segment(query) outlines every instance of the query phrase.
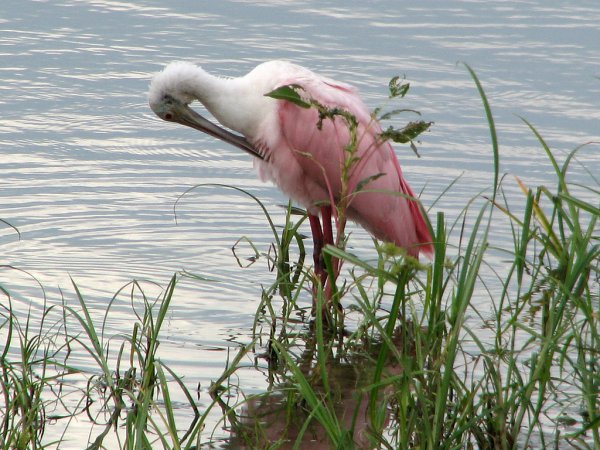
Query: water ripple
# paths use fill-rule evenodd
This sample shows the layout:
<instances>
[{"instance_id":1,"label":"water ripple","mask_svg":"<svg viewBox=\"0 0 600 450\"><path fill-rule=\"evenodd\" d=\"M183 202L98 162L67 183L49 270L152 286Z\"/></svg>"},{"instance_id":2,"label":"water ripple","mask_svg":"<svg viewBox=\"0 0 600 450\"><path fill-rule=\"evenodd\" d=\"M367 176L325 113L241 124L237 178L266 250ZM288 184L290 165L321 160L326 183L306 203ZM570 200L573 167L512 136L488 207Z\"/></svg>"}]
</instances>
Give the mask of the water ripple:
<instances>
[{"instance_id":1,"label":"water ripple","mask_svg":"<svg viewBox=\"0 0 600 450\"><path fill-rule=\"evenodd\" d=\"M34 315L41 312L44 297L33 278L6 265L27 270L46 287L46 302L74 301L70 277L77 282L89 303L101 311L116 290L135 277L165 285L175 271L186 270L218 280L214 282L182 281L173 305L164 343L175 369L207 384L222 371L231 335L246 343L262 286L274 282L264 257L247 269L239 268L230 248L242 236L247 236L266 254L272 239L261 210L248 198L228 188L199 187L175 202L192 186L210 183L238 186L256 194L274 215L275 224L283 223L281 204L287 201L276 189L258 180L247 155L192 130L161 121L148 109L146 97L150 76L171 60L189 60L219 74L238 76L266 59L287 58L359 87L369 107L387 105L387 82L394 75L405 75L412 88L398 106L418 110L435 125L421 138L419 159L405 145L395 148L410 182L428 207L455 179L459 180L436 204L430 213L442 210L452 224L469 200L490 189L492 166L489 132L477 91L461 61L468 62L478 73L494 110L501 142L501 170L519 176L529 185L552 183L553 170L537 140L518 116L530 119L563 161L569 151L588 141L600 141L599 122L600 74L600 9L582 2L441 2L405 1L401 9L391 0L359 4L338 2L326 5L312 0L204 2L201 8L191 2L63 0L35 3L36 8L25 8L18 2L4 2L0 30L0 217L20 229L20 238L9 226L0 226L2 253L0 284L11 292L25 314L30 304ZM590 145L579 153L569 178L585 187L600 170L599 145ZM117 307L107 326L116 332L132 323L126 302ZM370 237L353 227L352 250L367 258L372 256ZM520 190L510 175L503 184L510 199L520 199ZM511 239L508 225L498 230L494 240ZM148 283L148 291L157 296L160 290ZM197 361L188 357L192 347Z\"/></svg>"}]
</instances>

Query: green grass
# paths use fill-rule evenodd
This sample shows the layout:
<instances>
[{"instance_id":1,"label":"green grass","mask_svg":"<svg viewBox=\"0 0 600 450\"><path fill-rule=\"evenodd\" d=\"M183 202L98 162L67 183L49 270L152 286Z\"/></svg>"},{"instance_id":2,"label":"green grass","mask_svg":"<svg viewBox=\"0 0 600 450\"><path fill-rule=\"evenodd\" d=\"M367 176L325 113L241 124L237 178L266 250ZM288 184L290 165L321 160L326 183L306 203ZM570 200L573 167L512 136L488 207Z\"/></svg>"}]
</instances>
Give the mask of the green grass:
<instances>
[{"instance_id":1,"label":"green grass","mask_svg":"<svg viewBox=\"0 0 600 450\"><path fill-rule=\"evenodd\" d=\"M572 194L566 175L578 149L568 155L561 167L538 131L525 120L525 126L533 132L556 172L555 190L542 186L531 190L516 180L523 192L522 197L506 197L503 185L512 178L500 176L500 152L492 112L483 88L472 69L468 68L482 99L490 132L493 179L490 193L478 209L476 199L466 207L459 222L448 226L442 213L437 214L435 224L436 258L427 266L398 255L388 246L377 246L378 260L368 262L337 247L327 247L326 254L350 266L349 274L336 289L358 324L344 333L334 331L345 324L333 321L334 332L323 327L324 319L320 314L304 335L270 332L274 353L271 364L282 383L264 396L283 390L295 392L290 398L309 412L308 418L327 437L331 448L351 448L350 441L361 447L404 448L552 448L556 447L597 448L600 444L598 432L599 416L599 280L598 206L584 199L598 197L598 186L578 186L581 197ZM342 421L337 407L346 402L331 392L338 381L333 373L340 362L359 358L370 361L361 377L362 384L349 388L367 400L368 410L363 412L364 403L353 402L343 413L355 418L351 423ZM498 219L509 220L513 240L500 248L489 241ZM486 254L499 254L511 264L500 272L486 262ZM308 425L287 435L299 449ZM273 314L263 317L272 330L287 328L287 322L276 324ZM473 302L473 295L488 291L490 314L481 301ZM459 249L450 247L450 235L460 232ZM490 273L496 274L495 289L485 287ZM302 282L293 285L292 292L311 290ZM318 289L318 304L328 303L322 289ZM289 311L297 304L291 302L283 307ZM265 298L274 298L274 286ZM268 429L254 435L268 435Z\"/></svg>"},{"instance_id":2,"label":"green grass","mask_svg":"<svg viewBox=\"0 0 600 450\"><path fill-rule=\"evenodd\" d=\"M267 258L275 279L259 299L253 328L256 338L236 352L210 388L210 403L200 410L193 387L161 360L160 335L168 309L176 293L176 276L157 298L148 298L142 283L133 282L116 293L103 312L89 309L84 290L72 283L73 300L45 307L40 320L14 310L10 292L3 289L0 335L4 341L0 355L0 447L5 448L59 448L68 442L71 421L89 421L88 448L205 448L226 427L234 432L230 448L418 448L423 449L600 448L600 203L600 183L591 172L592 186L570 184L568 171L584 148L577 148L560 161L534 126L524 119L523 128L534 135L555 171L555 186L528 187L522 180L500 174L501 155L492 112L483 87L474 72L467 67L481 98L490 134L492 182L488 193L475 196L456 221L449 224L443 212L431 215L436 255L431 263L418 262L389 245L374 243L372 258L361 258L344 249L345 237L325 249L330 273L335 278L334 261L346 268L329 288L313 283L314 276L305 256L305 239L300 230L306 215L288 204L284 223L279 227L259 200L247 192L233 188L255 200L267 218L273 237L273 248L264 254L245 235L234 246L234 256L241 245L250 245L254 259ZM268 374L270 388L262 394L246 395L236 376L249 356L258 357ZM132 326L113 335L108 332L110 310L123 296L132 304ZM187 398L184 408L195 420L183 423L172 398ZM512 239L499 243L489 237L508 223ZM44 439L45 430L60 425L65 431L55 443ZM209 415L223 417L213 429L207 429ZM390 85L391 94L407 93L396 82ZM316 316L310 316L312 293L316 293ZM90 362L84 370L75 363L82 355ZM503 267L493 265L500 257L505 263ZM345 235L342 220L337 234ZM523 195L506 194L519 188Z\"/></svg>"},{"instance_id":3,"label":"green grass","mask_svg":"<svg viewBox=\"0 0 600 450\"><path fill-rule=\"evenodd\" d=\"M90 310L80 289L73 283L76 304L70 305L65 299L62 305L49 306L44 309L41 322L34 325L29 314L23 319L13 311L11 295L4 290L6 301L1 317L0 327L4 341L0 364L2 403L0 448L62 448L66 446L95 449L110 448L144 449L155 448L190 448L197 443L205 416L197 408L194 395L177 375L158 356L159 336L176 284L175 276L157 299L148 299L140 282L133 282L123 287L109 302L103 317L96 317L98 312ZM108 334L105 328L114 303L124 298L131 302L133 327L114 335ZM182 431L176 424L171 394L175 388L188 400L188 407L194 418L190 426ZM89 422L90 436L70 436L69 431L71 421ZM44 433L51 425L63 430L55 441L44 440ZM84 369L70 361L83 359L89 362ZM85 445L80 442L87 437L90 441Z\"/></svg>"}]
</instances>

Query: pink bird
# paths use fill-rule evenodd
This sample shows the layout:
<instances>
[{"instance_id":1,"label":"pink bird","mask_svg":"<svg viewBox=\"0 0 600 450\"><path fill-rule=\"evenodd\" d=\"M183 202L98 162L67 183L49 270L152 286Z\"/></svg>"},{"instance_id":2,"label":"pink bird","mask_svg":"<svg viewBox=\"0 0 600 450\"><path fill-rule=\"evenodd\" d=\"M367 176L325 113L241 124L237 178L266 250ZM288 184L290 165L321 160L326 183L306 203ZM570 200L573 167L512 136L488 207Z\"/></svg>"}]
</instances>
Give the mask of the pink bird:
<instances>
[{"instance_id":1,"label":"pink bird","mask_svg":"<svg viewBox=\"0 0 600 450\"><path fill-rule=\"evenodd\" d=\"M328 108L339 108L352 114L358 121L357 162L349 172L347 192L354 193L348 202L347 215L377 238L404 247L411 256L418 257L419 253L431 256L433 252L431 235L414 193L404 178L399 162L390 143L380 138L381 128L352 86L318 75L307 69L284 61L269 61L259 65L246 75L238 78L224 78L211 75L201 68L185 62L172 63L154 77L149 90L149 105L160 118L195 128L236 146L254 156L254 163L262 180L271 180L286 194L307 209L314 242L315 270L322 270L321 250L324 244L332 244L331 205L338 201L342 190L342 167L347 154L346 147L350 141L349 126L340 118L324 119L318 127L319 113L315 108L304 108L290 101L275 99L265 95L283 86L293 85L306 100L313 99ZM223 125L241 135L230 132L209 121L188 106L197 99ZM321 228L319 212L324 220Z\"/></svg>"}]
</instances>

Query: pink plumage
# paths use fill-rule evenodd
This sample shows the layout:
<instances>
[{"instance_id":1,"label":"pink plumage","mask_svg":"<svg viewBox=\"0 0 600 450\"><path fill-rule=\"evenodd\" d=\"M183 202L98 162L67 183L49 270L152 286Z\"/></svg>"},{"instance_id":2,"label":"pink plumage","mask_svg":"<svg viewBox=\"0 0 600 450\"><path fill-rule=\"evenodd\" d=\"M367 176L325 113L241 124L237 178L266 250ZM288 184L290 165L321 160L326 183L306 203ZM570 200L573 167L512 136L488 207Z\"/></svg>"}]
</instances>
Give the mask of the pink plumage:
<instances>
[{"instance_id":1,"label":"pink plumage","mask_svg":"<svg viewBox=\"0 0 600 450\"><path fill-rule=\"evenodd\" d=\"M406 197L414 197L414 193L403 176L399 162L390 143L380 138L381 127L373 118L353 87L318 75L302 67L282 61L271 61L260 65L243 77L230 79L213 77L200 68L184 63L173 63L154 78L150 91L150 105L159 116L167 120L174 120L210 133L229 141L227 137L174 117L171 106L165 106L166 99L173 99L186 105L197 98L224 125L242 134L258 155L255 164L262 179L272 181L285 193L308 209L310 215L318 215L318 204L338 199L341 191L341 171L350 137L348 126L340 117L322 120L320 129L318 113L314 108L307 109L285 100L277 100L264 95L282 86L291 85L300 86L302 97L314 99L326 107L343 109L355 116L358 122L358 147L356 155L360 158L350 171L349 184L351 193L362 183L362 189L352 196L347 213L349 218L358 223L378 239L406 248L409 254L416 257L421 253L431 256L433 252L431 235L418 203ZM242 149L244 142L233 142Z\"/></svg>"}]
</instances>

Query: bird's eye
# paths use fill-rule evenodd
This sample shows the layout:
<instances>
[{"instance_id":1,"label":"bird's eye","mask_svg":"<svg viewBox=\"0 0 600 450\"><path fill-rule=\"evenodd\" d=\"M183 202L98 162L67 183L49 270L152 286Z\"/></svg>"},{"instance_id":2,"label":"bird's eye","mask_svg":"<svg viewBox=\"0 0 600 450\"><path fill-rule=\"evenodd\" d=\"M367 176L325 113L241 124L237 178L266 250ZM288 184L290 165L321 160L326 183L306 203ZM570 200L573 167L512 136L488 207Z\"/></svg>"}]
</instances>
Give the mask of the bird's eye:
<instances>
[{"instance_id":1,"label":"bird's eye","mask_svg":"<svg viewBox=\"0 0 600 450\"><path fill-rule=\"evenodd\" d=\"M173 115L170 113L166 113L164 117L167 120L171 120L173 119Z\"/></svg>"}]
</instances>

